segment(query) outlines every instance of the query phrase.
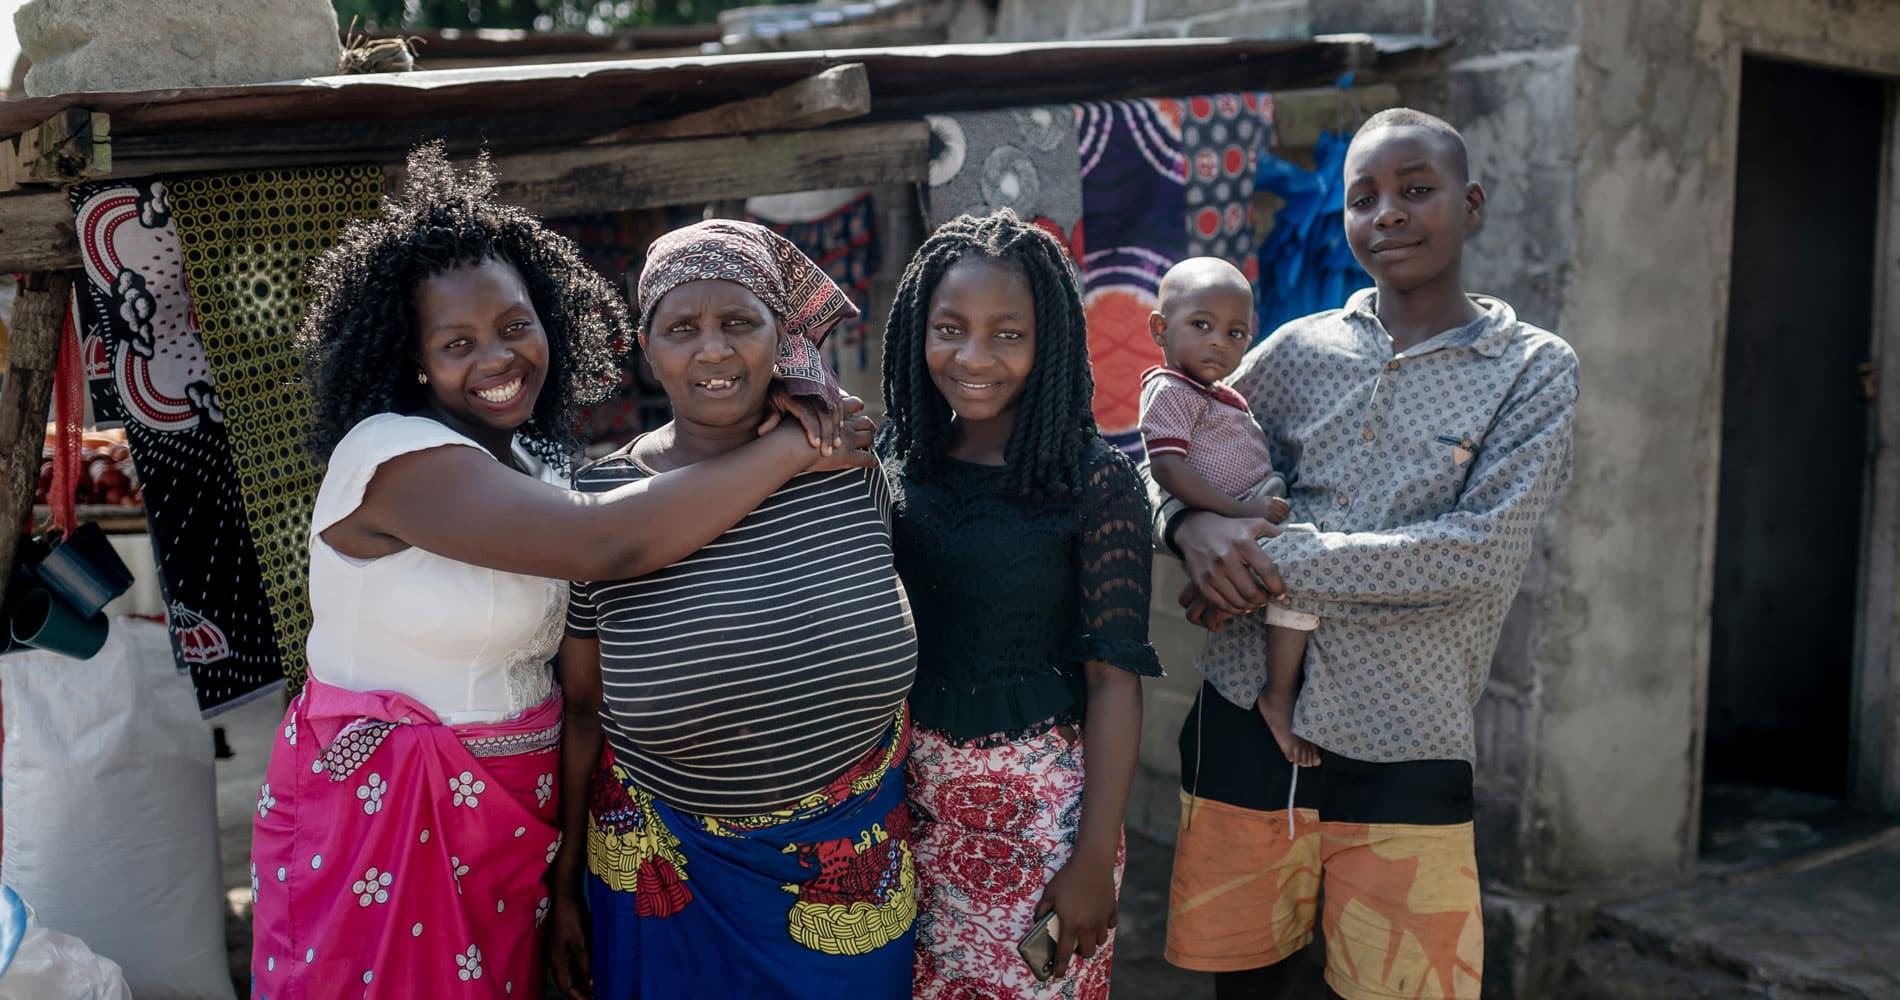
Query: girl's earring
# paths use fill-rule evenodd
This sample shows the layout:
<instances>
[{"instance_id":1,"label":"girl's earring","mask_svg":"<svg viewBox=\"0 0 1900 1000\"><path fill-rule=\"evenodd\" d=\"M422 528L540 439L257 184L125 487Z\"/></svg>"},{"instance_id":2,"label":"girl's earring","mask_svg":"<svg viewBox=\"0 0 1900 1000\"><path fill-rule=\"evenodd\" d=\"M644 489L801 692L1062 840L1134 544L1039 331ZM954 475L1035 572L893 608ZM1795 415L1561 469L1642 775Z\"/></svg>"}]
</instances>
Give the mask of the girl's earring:
<instances>
[{"instance_id":1,"label":"girl's earring","mask_svg":"<svg viewBox=\"0 0 1900 1000\"><path fill-rule=\"evenodd\" d=\"M416 375L417 382L421 384L427 384L429 380L426 373L422 371L418 371Z\"/></svg>"}]
</instances>

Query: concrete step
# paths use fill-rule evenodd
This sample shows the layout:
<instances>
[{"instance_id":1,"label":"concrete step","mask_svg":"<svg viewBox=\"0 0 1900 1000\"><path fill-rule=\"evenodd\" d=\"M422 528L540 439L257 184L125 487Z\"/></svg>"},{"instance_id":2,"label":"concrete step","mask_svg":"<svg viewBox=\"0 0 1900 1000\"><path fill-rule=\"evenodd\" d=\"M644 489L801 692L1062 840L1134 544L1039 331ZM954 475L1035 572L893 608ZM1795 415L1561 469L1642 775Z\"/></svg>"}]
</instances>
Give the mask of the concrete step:
<instances>
[{"instance_id":1,"label":"concrete step","mask_svg":"<svg viewBox=\"0 0 1900 1000\"><path fill-rule=\"evenodd\" d=\"M1722 970L1695 967L1639 951L1631 942L1607 935L1590 940L1573 954L1570 967L1559 996L1563 1000L1778 1000L1830 1000L1840 994L1775 990Z\"/></svg>"},{"instance_id":2,"label":"concrete step","mask_svg":"<svg viewBox=\"0 0 1900 1000\"><path fill-rule=\"evenodd\" d=\"M1595 937L1576 953L1565 995L1581 1000L1618 1000L1641 997L1702 997L1846 998L1878 1000L1900 999L1900 846L1869 850L1818 868L1758 879L1707 878L1688 888L1601 910Z\"/></svg>"}]
</instances>

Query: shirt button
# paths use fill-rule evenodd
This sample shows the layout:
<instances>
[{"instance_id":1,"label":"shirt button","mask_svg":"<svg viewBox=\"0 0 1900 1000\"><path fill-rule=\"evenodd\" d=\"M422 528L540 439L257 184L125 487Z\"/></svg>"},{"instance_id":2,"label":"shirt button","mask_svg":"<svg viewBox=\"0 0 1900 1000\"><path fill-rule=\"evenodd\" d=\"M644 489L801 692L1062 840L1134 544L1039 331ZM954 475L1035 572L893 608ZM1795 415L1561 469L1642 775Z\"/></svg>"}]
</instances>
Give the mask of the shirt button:
<instances>
[{"instance_id":1,"label":"shirt button","mask_svg":"<svg viewBox=\"0 0 1900 1000\"><path fill-rule=\"evenodd\" d=\"M1400 366L1398 359L1392 359L1386 366L1387 370L1397 370Z\"/></svg>"},{"instance_id":2,"label":"shirt button","mask_svg":"<svg viewBox=\"0 0 1900 1000\"><path fill-rule=\"evenodd\" d=\"M1336 501L1339 506L1343 507L1348 505L1348 496L1344 494L1337 495Z\"/></svg>"},{"instance_id":3,"label":"shirt button","mask_svg":"<svg viewBox=\"0 0 1900 1000\"><path fill-rule=\"evenodd\" d=\"M1374 440L1375 435L1373 429L1368 428L1363 431L1363 439L1369 442Z\"/></svg>"}]
</instances>

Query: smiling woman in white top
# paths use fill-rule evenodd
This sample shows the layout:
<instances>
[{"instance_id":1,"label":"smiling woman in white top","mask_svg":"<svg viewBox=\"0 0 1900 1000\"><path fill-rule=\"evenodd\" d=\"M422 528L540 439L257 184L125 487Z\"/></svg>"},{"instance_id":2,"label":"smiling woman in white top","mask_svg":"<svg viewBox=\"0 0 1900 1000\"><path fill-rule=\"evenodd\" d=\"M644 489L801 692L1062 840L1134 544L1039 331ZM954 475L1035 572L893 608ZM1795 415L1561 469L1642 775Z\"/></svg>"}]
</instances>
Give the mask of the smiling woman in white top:
<instances>
[{"instance_id":1,"label":"smiling woman in white top","mask_svg":"<svg viewBox=\"0 0 1900 1000\"><path fill-rule=\"evenodd\" d=\"M542 876L557 847L555 785L562 706L549 669L566 613L567 580L637 577L687 556L738 522L785 482L808 471L868 466L868 424L787 399L796 421L769 419L756 440L721 457L609 492L581 495L563 489L578 405L614 383L610 343L625 333L626 311L610 285L582 265L574 246L520 210L493 204L487 165L458 176L437 143L410 155L404 198L387 205L382 219L357 223L317 262L303 334L317 407L312 446L330 464L311 521L310 682L289 708L259 797L253 851L256 892L253 995L260 997L534 995L540 984L538 928L549 906Z\"/></svg>"}]
</instances>

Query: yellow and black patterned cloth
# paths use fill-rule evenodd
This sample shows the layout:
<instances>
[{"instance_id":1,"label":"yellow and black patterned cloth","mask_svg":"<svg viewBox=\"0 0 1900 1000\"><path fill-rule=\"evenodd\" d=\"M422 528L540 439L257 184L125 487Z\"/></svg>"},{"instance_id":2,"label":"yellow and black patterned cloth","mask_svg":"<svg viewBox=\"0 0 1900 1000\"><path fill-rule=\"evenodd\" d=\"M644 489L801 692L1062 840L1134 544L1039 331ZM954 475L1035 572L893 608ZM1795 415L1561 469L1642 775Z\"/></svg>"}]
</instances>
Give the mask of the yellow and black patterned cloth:
<instances>
[{"instance_id":1,"label":"yellow and black patterned cloth","mask_svg":"<svg viewBox=\"0 0 1900 1000\"><path fill-rule=\"evenodd\" d=\"M913 738L907 712L899 707L884 738L823 787L782 808L750 818L713 818L680 811L647 789L605 748L593 774L589 797L587 893L592 922L595 996L769 996L796 1000L839 997L910 997L920 876L912 854L912 813L904 798L905 761Z\"/></svg>"},{"instance_id":2,"label":"yellow and black patterned cloth","mask_svg":"<svg viewBox=\"0 0 1900 1000\"><path fill-rule=\"evenodd\" d=\"M309 627L307 535L311 510L324 470L305 447L313 403L297 379L302 359L294 340L308 296L307 273L311 260L333 245L349 220L379 214L383 185L382 169L375 165L257 170L174 179L168 183L172 214L184 259L185 273L220 400L259 567L275 622L275 636L291 690L300 688L306 674L305 640Z\"/></svg>"}]
</instances>

